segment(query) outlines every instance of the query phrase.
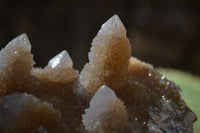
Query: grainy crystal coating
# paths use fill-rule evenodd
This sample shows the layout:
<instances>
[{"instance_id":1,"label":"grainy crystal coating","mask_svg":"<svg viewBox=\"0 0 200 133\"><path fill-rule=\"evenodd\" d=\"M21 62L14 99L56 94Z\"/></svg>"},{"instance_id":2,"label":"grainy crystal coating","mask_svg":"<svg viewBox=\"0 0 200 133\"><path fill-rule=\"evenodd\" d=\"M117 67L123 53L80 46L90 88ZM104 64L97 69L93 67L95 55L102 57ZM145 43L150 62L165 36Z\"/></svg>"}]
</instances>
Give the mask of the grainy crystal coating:
<instances>
[{"instance_id":1,"label":"grainy crystal coating","mask_svg":"<svg viewBox=\"0 0 200 133\"><path fill-rule=\"evenodd\" d=\"M1 133L14 133L14 132L18 133L23 132L31 132L29 131L35 132L39 132L40 128L41 128L45 131L50 133L57 132L65 133L69 130L66 127L66 125L62 125L61 121L61 117L62 117L59 111L55 109L52 105L46 102L42 102L36 97L32 95L30 95L26 93L20 94L22 93L14 93L1 98L0 99L0 125Z\"/></svg>"},{"instance_id":2,"label":"grainy crystal coating","mask_svg":"<svg viewBox=\"0 0 200 133\"><path fill-rule=\"evenodd\" d=\"M166 79L164 75L159 74L151 65L140 61L138 59L131 57L128 69L129 70L128 75L128 85L126 90L122 93L118 92L119 96L127 105L128 112L132 112L129 118L131 124L137 123L137 129L141 130L137 132L174 132L193 133L193 122L196 121L196 117L194 113L189 109L184 101L183 97L182 92L179 86L175 85L175 83Z\"/></svg>"},{"instance_id":3,"label":"grainy crystal coating","mask_svg":"<svg viewBox=\"0 0 200 133\"><path fill-rule=\"evenodd\" d=\"M159 74L151 65L143 62L131 56L131 46L129 41L126 36L126 29L116 14L107 21L103 25L92 43L91 51L89 54L89 62L84 67L80 75L73 67L73 63L67 51L63 51L49 61L48 65L44 68L33 68L34 62L30 43L25 33L11 41L5 48L0 51L0 132L3 133L193 133L193 124L197 119L196 115L189 109L184 101L183 95L181 89L173 82L166 79L164 75Z\"/></svg>"},{"instance_id":4,"label":"grainy crystal coating","mask_svg":"<svg viewBox=\"0 0 200 133\"><path fill-rule=\"evenodd\" d=\"M79 82L80 80L80 89L84 89L89 95L93 95L101 85L105 84L112 88L113 89L121 89L125 87L126 85L126 79L128 71L128 62L131 55L131 46L129 41L127 37L126 36L126 31L123 24L122 23L117 15L115 15L103 24L100 30L97 35L94 39L92 43L91 51L89 54L89 63L86 64L83 69L80 75Z\"/></svg>"}]
</instances>

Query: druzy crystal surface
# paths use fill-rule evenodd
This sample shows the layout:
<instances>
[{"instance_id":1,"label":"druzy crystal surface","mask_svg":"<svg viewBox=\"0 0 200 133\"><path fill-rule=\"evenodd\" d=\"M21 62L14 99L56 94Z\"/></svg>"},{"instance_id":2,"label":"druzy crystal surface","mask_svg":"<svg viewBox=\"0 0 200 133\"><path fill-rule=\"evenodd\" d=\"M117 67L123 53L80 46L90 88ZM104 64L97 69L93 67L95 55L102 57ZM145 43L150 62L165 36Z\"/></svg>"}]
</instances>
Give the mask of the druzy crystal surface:
<instances>
[{"instance_id":1,"label":"druzy crystal surface","mask_svg":"<svg viewBox=\"0 0 200 133\"><path fill-rule=\"evenodd\" d=\"M181 89L172 81L167 80L164 75L157 72L152 65L143 62L131 56L131 45L126 35L126 29L117 15L113 15L108 21L104 23L94 39L92 45L89 55L89 61L84 67L80 74L73 67L73 63L67 51L63 51L49 61L46 67L42 68L37 68L33 67L34 63L33 56L31 53L31 46L26 34L22 34L13 40L4 48L0 52L0 132L3 133L62 133L152 133L193 133L193 124L197 119L196 115L189 109L185 102Z\"/></svg>"},{"instance_id":2,"label":"druzy crystal surface","mask_svg":"<svg viewBox=\"0 0 200 133\"><path fill-rule=\"evenodd\" d=\"M105 84L106 85L113 89L123 89L127 86L126 85L128 70L129 59L131 55L131 46L129 41L127 37L126 36L126 30L124 26L117 15L115 15L103 24L100 30L97 35L94 39L92 43L91 51L89 54L89 63L86 64L80 74L79 80L80 84L80 91L85 93L90 96L94 95L97 90L100 86Z\"/></svg>"}]
</instances>

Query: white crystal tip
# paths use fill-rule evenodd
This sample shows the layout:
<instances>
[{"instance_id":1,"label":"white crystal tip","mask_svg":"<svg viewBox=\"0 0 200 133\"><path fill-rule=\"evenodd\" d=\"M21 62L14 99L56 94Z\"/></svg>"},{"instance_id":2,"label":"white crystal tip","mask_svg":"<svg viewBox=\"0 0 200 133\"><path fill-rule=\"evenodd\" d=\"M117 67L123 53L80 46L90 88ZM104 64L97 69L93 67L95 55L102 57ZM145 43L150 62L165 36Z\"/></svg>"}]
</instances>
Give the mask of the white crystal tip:
<instances>
[{"instance_id":1,"label":"white crystal tip","mask_svg":"<svg viewBox=\"0 0 200 133\"><path fill-rule=\"evenodd\" d=\"M127 117L126 111L125 107L123 103L120 99L118 99L113 90L108 87L109 86L103 85L98 89L98 90L90 102L90 104L89 108L84 111L87 112L83 115L82 116L82 121L85 126L86 130L90 131L88 132L103 133L113 133L123 128L128 118Z\"/></svg>"},{"instance_id":2,"label":"white crystal tip","mask_svg":"<svg viewBox=\"0 0 200 133\"><path fill-rule=\"evenodd\" d=\"M26 34L27 33L24 33L20 35L15 38L11 41L10 41L6 47L15 46L21 47L22 48L28 51L32 50L31 49L31 45L29 40Z\"/></svg>"},{"instance_id":3,"label":"white crystal tip","mask_svg":"<svg viewBox=\"0 0 200 133\"><path fill-rule=\"evenodd\" d=\"M105 107L100 110L100 108L96 113L99 111L101 112L101 111L103 112L107 110L108 110L110 107L111 109L114 104L114 102L117 98L113 90L108 87L109 86L103 85L102 85L95 94L90 102L90 105L97 108L99 107L97 106L101 107ZM104 111L102 111L103 109Z\"/></svg>"},{"instance_id":4,"label":"white crystal tip","mask_svg":"<svg viewBox=\"0 0 200 133\"><path fill-rule=\"evenodd\" d=\"M114 91L107 86L106 85L102 85L98 90L96 93L96 94L100 93L104 95L105 96L108 94L114 94Z\"/></svg>"},{"instance_id":5,"label":"white crystal tip","mask_svg":"<svg viewBox=\"0 0 200 133\"><path fill-rule=\"evenodd\" d=\"M102 25L100 30L98 34L105 35L110 35L118 37L126 37L126 30L118 15L115 15L113 16Z\"/></svg>"},{"instance_id":6,"label":"white crystal tip","mask_svg":"<svg viewBox=\"0 0 200 133\"><path fill-rule=\"evenodd\" d=\"M59 67L68 68L73 66L73 64L72 60L70 56L66 50L63 51L54 57L49 61L48 66L52 67L53 68Z\"/></svg>"}]
</instances>

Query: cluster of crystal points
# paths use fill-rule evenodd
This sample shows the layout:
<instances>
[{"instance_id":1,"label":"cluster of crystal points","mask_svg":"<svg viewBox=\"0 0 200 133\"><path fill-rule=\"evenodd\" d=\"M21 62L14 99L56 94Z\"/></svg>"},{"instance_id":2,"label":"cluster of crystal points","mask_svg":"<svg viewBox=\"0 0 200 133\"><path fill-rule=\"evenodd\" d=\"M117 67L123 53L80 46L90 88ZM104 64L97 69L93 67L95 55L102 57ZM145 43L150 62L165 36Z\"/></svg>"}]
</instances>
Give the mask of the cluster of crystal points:
<instances>
[{"instance_id":1,"label":"cluster of crystal points","mask_svg":"<svg viewBox=\"0 0 200 133\"><path fill-rule=\"evenodd\" d=\"M193 133L193 123L197 119L195 114L189 109L184 101L181 89L171 81L167 80L164 75L159 74L152 66L143 62L131 56L131 46L129 41L126 36L126 31L118 16L116 14L105 23L104 23L92 43L91 51L89 54L89 63L86 64L80 74L73 68L73 63L67 51L62 52L49 61L48 65L44 68L34 68L33 56L31 53L31 46L27 36L23 34L11 41L5 48L0 51L0 133L7 133L66 133L145 133Z\"/></svg>"}]
</instances>

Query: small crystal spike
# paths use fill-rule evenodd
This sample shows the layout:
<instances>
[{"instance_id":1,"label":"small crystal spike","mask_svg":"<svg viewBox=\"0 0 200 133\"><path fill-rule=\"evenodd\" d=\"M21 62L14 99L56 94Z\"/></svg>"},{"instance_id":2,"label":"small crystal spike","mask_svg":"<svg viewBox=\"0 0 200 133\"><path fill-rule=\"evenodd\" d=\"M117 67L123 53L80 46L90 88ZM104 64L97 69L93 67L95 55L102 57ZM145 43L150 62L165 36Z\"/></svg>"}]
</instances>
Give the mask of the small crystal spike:
<instances>
[{"instance_id":1,"label":"small crystal spike","mask_svg":"<svg viewBox=\"0 0 200 133\"><path fill-rule=\"evenodd\" d=\"M68 67L72 68L73 64L73 63L70 56L66 50L63 51L54 57L49 61L48 66L52 66L50 67L55 68L63 67L68 68Z\"/></svg>"},{"instance_id":2,"label":"small crystal spike","mask_svg":"<svg viewBox=\"0 0 200 133\"><path fill-rule=\"evenodd\" d=\"M24 32L23 34L22 34L14 39L8 43L8 45L4 48L15 46L20 47L27 51L31 51L31 45L27 36Z\"/></svg>"},{"instance_id":3,"label":"small crystal spike","mask_svg":"<svg viewBox=\"0 0 200 133\"><path fill-rule=\"evenodd\" d=\"M98 90L90 102L90 107L86 110L84 111L87 113L82 116L83 120L82 120L85 127L88 131L93 132L100 132L105 133L118 131L122 129L124 129L123 128L127 121L127 116L126 109L122 101L115 95L114 91L105 85L102 85Z\"/></svg>"}]
</instances>

